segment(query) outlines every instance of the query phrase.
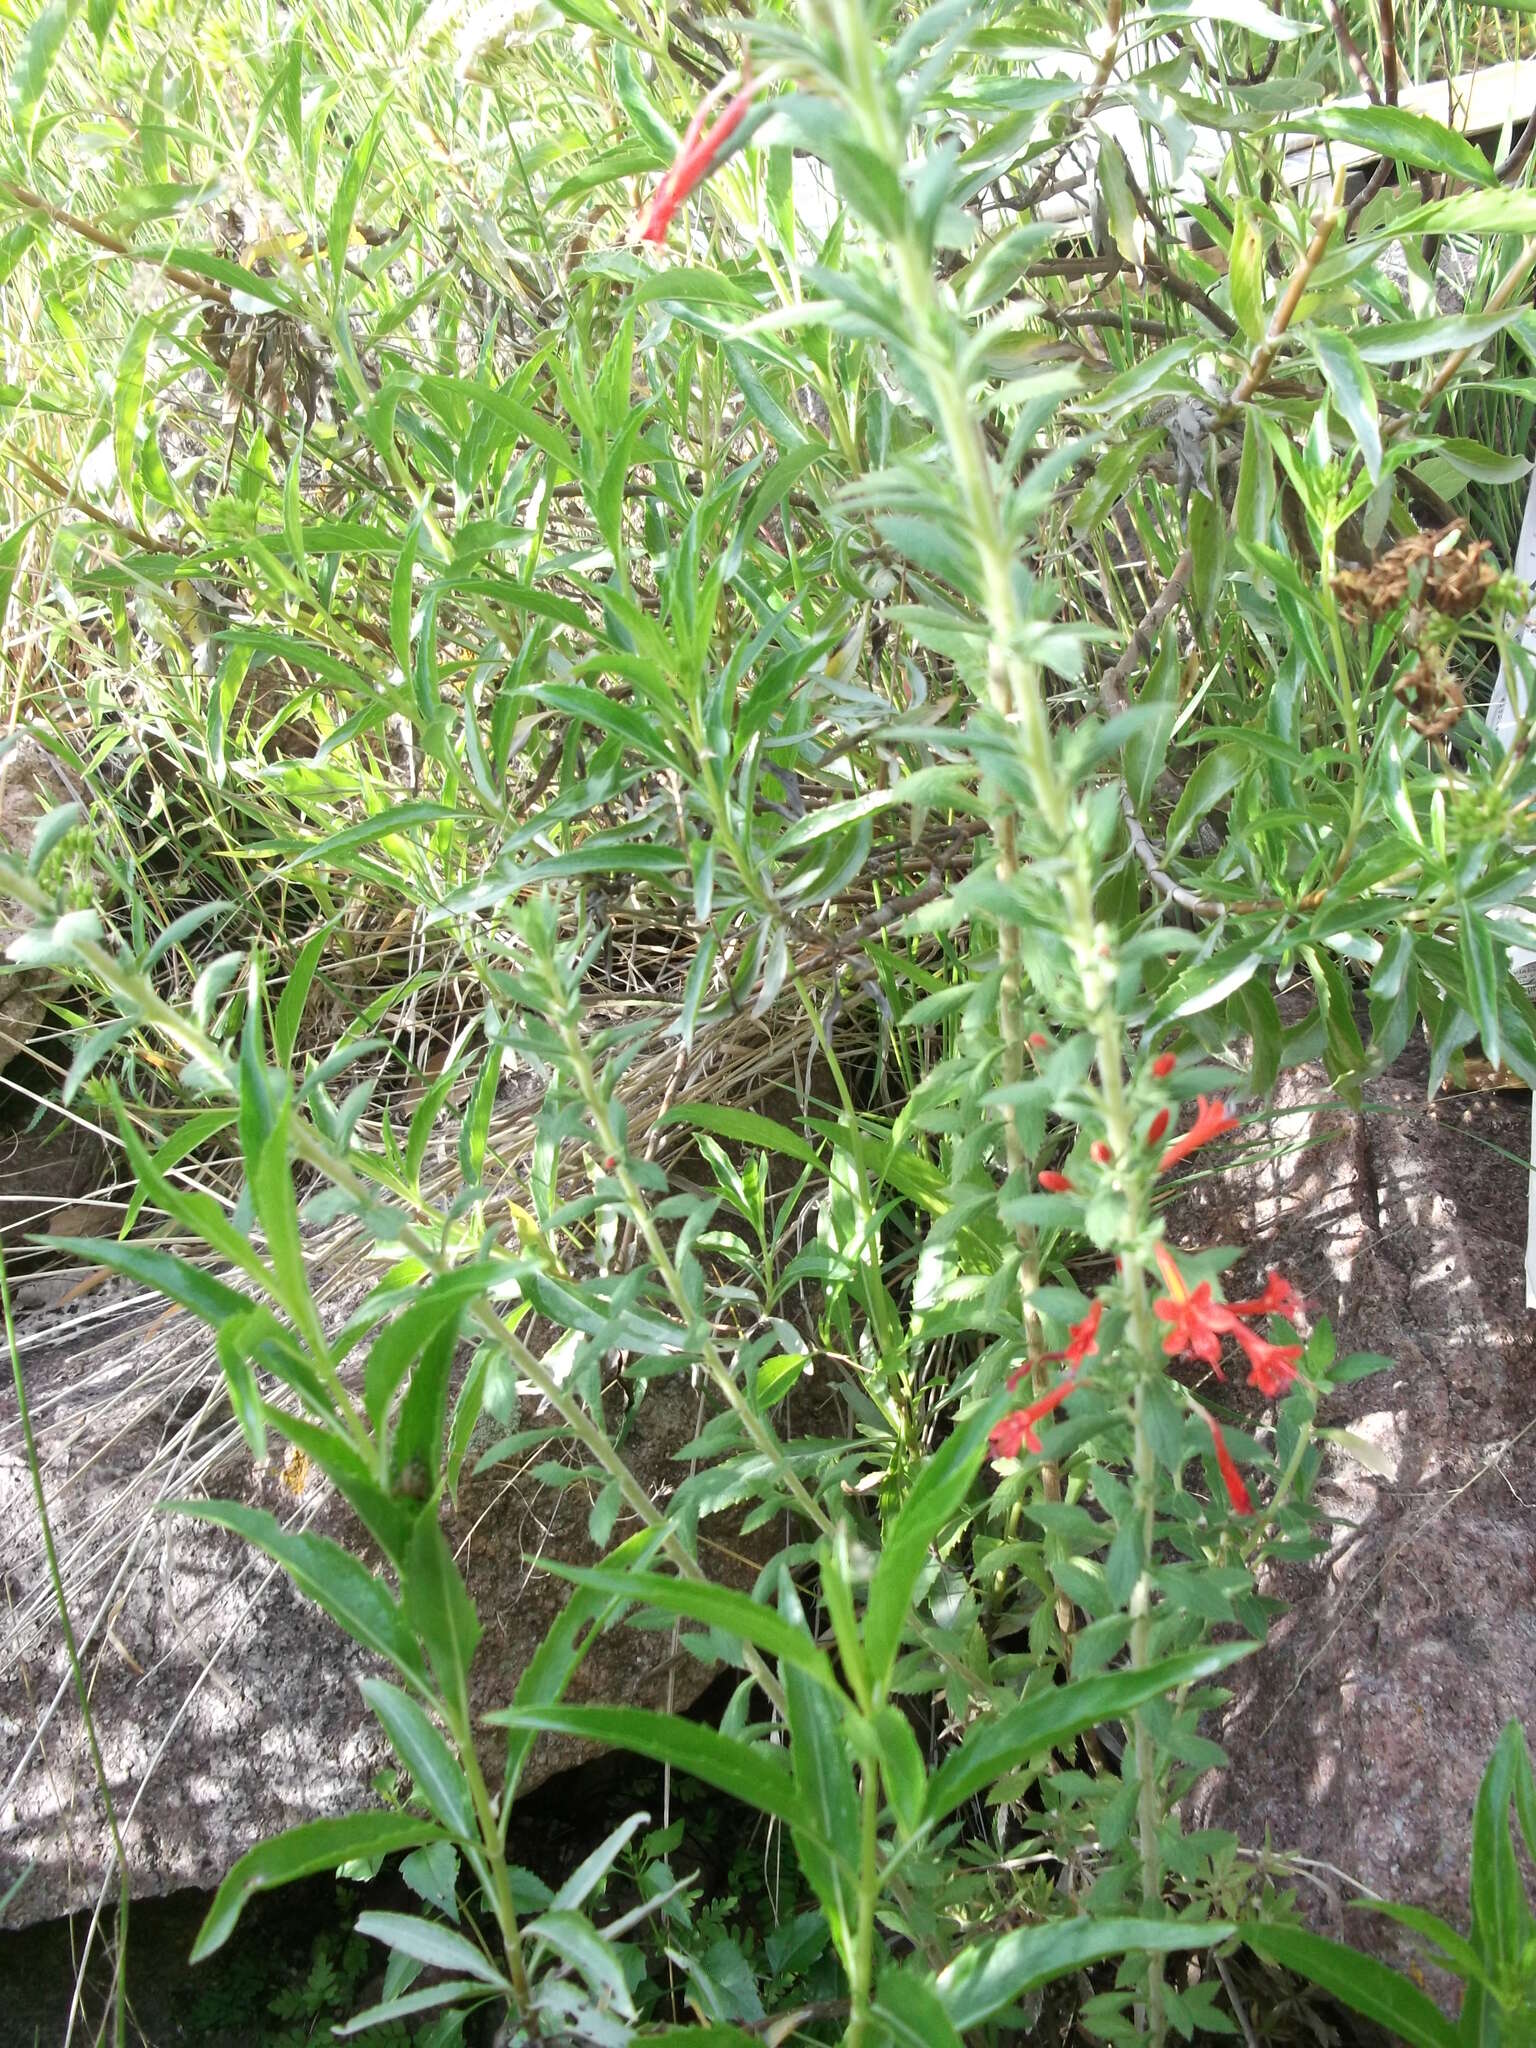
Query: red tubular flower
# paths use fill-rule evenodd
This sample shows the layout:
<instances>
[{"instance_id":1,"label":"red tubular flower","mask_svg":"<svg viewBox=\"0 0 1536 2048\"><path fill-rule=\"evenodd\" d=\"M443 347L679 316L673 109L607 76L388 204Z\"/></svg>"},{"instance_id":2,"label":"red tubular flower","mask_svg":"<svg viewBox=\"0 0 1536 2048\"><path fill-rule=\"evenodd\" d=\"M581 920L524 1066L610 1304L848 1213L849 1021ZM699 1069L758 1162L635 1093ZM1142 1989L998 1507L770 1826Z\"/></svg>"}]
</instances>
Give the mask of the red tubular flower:
<instances>
[{"instance_id":1,"label":"red tubular flower","mask_svg":"<svg viewBox=\"0 0 1536 2048\"><path fill-rule=\"evenodd\" d=\"M1077 1324L1069 1326L1067 1346L1062 1350L1043 1354L1040 1362L1066 1362L1074 1373L1087 1358L1098 1355L1097 1332L1104 1305L1096 1301ZM1010 1389L1015 1388L1031 1369L1026 1364L1017 1369L1010 1377L1008 1383Z\"/></svg>"},{"instance_id":2,"label":"red tubular flower","mask_svg":"<svg viewBox=\"0 0 1536 2048\"><path fill-rule=\"evenodd\" d=\"M1225 1377L1220 1367L1221 1338L1227 1331L1241 1328L1229 1307L1214 1300L1209 1282L1202 1282L1191 1292L1166 1248L1159 1244L1154 1252L1169 1292L1153 1302L1153 1314L1171 1326L1163 1341L1163 1350L1169 1357L1188 1353L1211 1367L1220 1379Z\"/></svg>"},{"instance_id":3,"label":"red tubular flower","mask_svg":"<svg viewBox=\"0 0 1536 2048\"><path fill-rule=\"evenodd\" d=\"M718 165L731 138L744 120L754 95L751 83L747 83L731 98L707 132L704 125L712 103L707 99L691 120L675 160L655 190L640 229L640 239L658 245L663 244L676 211Z\"/></svg>"},{"instance_id":4,"label":"red tubular flower","mask_svg":"<svg viewBox=\"0 0 1536 2048\"><path fill-rule=\"evenodd\" d=\"M1296 1376L1296 1362L1302 1355L1302 1345L1278 1345L1263 1338L1235 1319L1231 1331L1250 1362L1249 1384L1256 1387L1269 1398L1276 1398L1284 1394Z\"/></svg>"},{"instance_id":5,"label":"red tubular flower","mask_svg":"<svg viewBox=\"0 0 1536 2048\"><path fill-rule=\"evenodd\" d=\"M1152 1062L1151 1071L1156 1078L1165 1079L1172 1073L1177 1063L1176 1055L1172 1053L1164 1053L1156 1057Z\"/></svg>"},{"instance_id":6,"label":"red tubular flower","mask_svg":"<svg viewBox=\"0 0 1536 2048\"><path fill-rule=\"evenodd\" d=\"M1198 1411L1210 1431L1217 1464L1230 1504L1237 1513L1245 1515L1252 1513L1253 1504L1245 1483L1214 1417L1201 1406Z\"/></svg>"},{"instance_id":7,"label":"red tubular flower","mask_svg":"<svg viewBox=\"0 0 1536 2048\"><path fill-rule=\"evenodd\" d=\"M1158 1172L1166 1172L1195 1150L1238 1127L1239 1120L1231 1114L1223 1098L1208 1098L1202 1095L1197 1097L1197 1113L1192 1127L1166 1148L1159 1162Z\"/></svg>"},{"instance_id":8,"label":"red tubular flower","mask_svg":"<svg viewBox=\"0 0 1536 2048\"><path fill-rule=\"evenodd\" d=\"M1230 1334L1246 1355L1250 1368L1248 1383L1273 1399L1284 1393L1296 1377L1297 1363L1303 1352L1302 1344L1276 1344L1257 1334L1245 1321L1269 1313L1291 1313L1304 1305L1291 1283L1276 1271L1269 1274L1263 1294L1249 1300L1228 1304L1215 1301L1210 1284L1203 1282L1191 1290L1165 1246L1158 1245L1154 1254L1169 1293L1153 1301L1153 1314L1170 1326L1162 1347L1167 1356L1192 1355L1211 1367L1223 1379L1220 1356L1223 1337Z\"/></svg>"},{"instance_id":9,"label":"red tubular flower","mask_svg":"<svg viewBox=\"0 0 1536 2048\"><path fill-rule=\"evenodd\" d=\"M1279 1314L1292 1318L1307 1306L1306 1301L1299 1295L1291 1282L1276 1270L1271 1270L1267 1275L1264 1290L1259 1296L1230 1304L1234 1314L1245 1317L1252 1317L1267 1314Z\"/></svg>"},{"instance_id":10,"label":"red tubular flower","mask_svg":"<svg viewBox=\"0 0 1536 2048\"><path fill-rule=\"evenodd\" d=\"M1153 1117L1147 1131L1146 1140L1149 1146L1158 1144L1166 1133L1170 1119L1170 1111L1164 1107Z\"/></svg>"},{"instance_id":11,"label":"red tubular flower","mask_svg":"<svg viewBox=\"0 0 1536 2048\"><path fill-rule=\"evenodd\" d=\"M1044 1170L1038 1176L1038 1184L1042 1190L1051 1193L1068 1193L1075 1192L1072 1182L1062 1173L1052 1170Z\"/></svg>"},{"instance_id":12,"label":"red tubular flower","mask_svg":"<svg viewBox=\"0 0 1536 2048\"><path fill-rule=\"evenodd\" d=\"M1090 1154L1095 1163L1105 1166L1110 1164L1113 1156L1109 1144L1103 1140L1095 1140L1090 1149Z\"/></svg>"},{"instance_id":13,"label":"red tubular flower","mask_svg":"<svg viewBox=\"0 0 1536 2048\"><path fill-rule=\"evenodd\" d=\"M1063 1355L1074 1371L1084 1360L1098 1353L1097 1334L1104 1307L1102 1301L1095 1300L1079 1323L1069 1326L1069 1342Z\"/></svg>"},{"instance_id":14,"label":"red tubular flower","mask_svg":"<svg viewBox=\"0 0 1536 2048\"><path fill-rule=\"evenodd\" d=\"M1069 1372L1053 1387L1026 1407L1004 1417L989 1433L989 1448L994 1459L1013 1458L1019 1455L1021 1445L1033 1453L1040 1453L1041 1445L1035 1425L1064 1401L1076 1387L1076 1372ZM1022 1376L1022 1370L1009 1381Z\"/></svg>"}]
</instances>

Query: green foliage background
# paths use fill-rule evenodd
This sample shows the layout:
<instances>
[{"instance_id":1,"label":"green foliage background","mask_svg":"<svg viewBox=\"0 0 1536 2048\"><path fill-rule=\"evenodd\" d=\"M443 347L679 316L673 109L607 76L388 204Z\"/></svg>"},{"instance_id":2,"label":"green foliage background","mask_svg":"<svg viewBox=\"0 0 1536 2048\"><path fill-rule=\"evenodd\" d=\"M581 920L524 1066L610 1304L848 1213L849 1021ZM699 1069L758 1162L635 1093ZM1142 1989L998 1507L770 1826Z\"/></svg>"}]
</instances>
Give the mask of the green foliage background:
<instances>
[{"instance_id":1,"label":"green foliage background","mask_svg":"<svg viewBox=\"0 0 1536 2048\"><path fill-rule=\"evenodd\" d=\"M601 1735L747 1801L785 1831L827 1929L841 1988L795 2026L937 2047L1011 2023L1042 1984L1095 1967L1080 2024L1111 2041L1227 2027L1214 1975L1164 1981L1163 1955L1252 1941L1422 2042L1451 2032L1421 1993L1308 1948L1266 1866L1179 1824L1223 1666L1268 1624L1255 1573L1311 1547L1316 1403L1376 1361L1338 1358L1326 1323L1296 1342L1296 1387L1261 1416L1208 1412L1160 1348L1158 1119L1234 1085L1259 1115L1283 1065L1317 1057L1346 1097L1425 1028L1432 1090L1471 1041L1536 1081L1536 1015L1505 960L1531 882L1530 676L1507 559L1531 418L1536 199L1520 137L1482 148L1394 99L1408 83L1522 47L1504 12L1258 5L760 9L750 18L564 0L491 8L49 6L5 25L1 603L14 714L46 749L60 798L8 880L28 920L9 958L45 980L59 1099L114 1123L125 1161L122 1238L74 1246L203 1319L251 1455L284 1436L353 1507L378 1563L231 1503L181 1503L248 1536L381 1660L364 1690L403 1767L383 1809L298 1830L241 1859L201 1937L216 1949L253 1888L408 1848L426 1912L362 1916L392 1957L377 2021L433 2012L444 2044L476 2007L605 2045L688 2015L723 2034L770 2024L746 1954L651 1944L666 1887L615 1918L604 1890L627 1836L558 1894L533 1896L506 1858L507 1811L538 1731ZM482 1629L438 1517L469 1456L522 1457L518 1399L538 1398L548 1483L588 1489L595 1568L504 1709L500 1783L476 1744L468 1677ZM1508 1818L1533 1825L1529 1765L1511 1733L1489 1767L1470 1939L1424 1926L1468 1980L1466 2039L1521 2038L1533 1955ZM721 1727L561 1699L594 1630L637 1602L742 1674ZM631 1391L687 1370L708 1395L687 1481L651 1500L604 1419L602 1380L616 1368ZM658 251L635 226L695 107L752 57L758 106ZM1109 1321L1045 1448L981 1477L1019 1375L1038 1396L1090 1301ZM751 1594L709 1578L697 1527L726 1505L791 1532ZM780 1439L784 1398L813 1366L834 1389L826 1436ZM342 1320L322 1278L368 1251L384 1277ZM1005 1853L1012 1826L1081 1885L1065 1903ZM1479 715L1502 660L1521 715L1503 746ZM1226 1441L1262 1498L1248 1518L1212 1458ZM1383 165L1357 192L1320 163L1331 145Z\"/></svg>"}]
</instances>

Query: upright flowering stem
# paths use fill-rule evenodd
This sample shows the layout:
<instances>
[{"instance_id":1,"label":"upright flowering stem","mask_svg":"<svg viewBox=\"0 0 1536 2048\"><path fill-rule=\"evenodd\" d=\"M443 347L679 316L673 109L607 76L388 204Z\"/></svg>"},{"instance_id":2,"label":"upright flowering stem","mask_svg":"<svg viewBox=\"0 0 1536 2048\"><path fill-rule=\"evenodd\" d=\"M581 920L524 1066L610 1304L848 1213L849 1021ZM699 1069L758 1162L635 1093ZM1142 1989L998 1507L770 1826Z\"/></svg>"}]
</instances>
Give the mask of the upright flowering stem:
<instances>
[{"instance_id":1,"label":"upright flowering stem","mask_svg":"<svg viewBox=\"0 0 1536 2048\"><path fill-rule=\"evenodd\" d=\"M1128 1313L1129 1339L1137 1370L1132 1406L1134 1503L1141 1520L1142 1566L1130 1599L1130 1659L1133 1669L1144 1669L1151 1662L1152 1560L1156 1535L1157 1467L1147 1416L1150 1380L1160 1372L1157 1333L1145 1272L1136 1260L1125 1260L1122 1281ZM1123 1077L1123 1030L1113 1005L1113 982L1094 960L1090 988L1096 1000L1095 1018L1106 1133L1113 1155L1126 1159L1134 1140ZM1133 1713L1133 1743L1137 1775L1137 1821L1143 1903L1153 1910L1162 1898L1156 1750L1146 1709ZM1161 1958L1151 1953L1147 1959L1146 2019L1151 2041L1161 2044L1166 2032ZM1127 1243L1141 1238L1146 1224L1147 1183L1144 1174L1126 1175ZM1080 858L1086 868L1086 848Z\"/></svg>"},{"instance_id":2,"label":"upright flowering stem","mask_svg":"<svg viewBox=\"0 0 1536 2048\"><path fill-rule=\"evenodd\" d=\"M1092 857L1084 832L1075 828L1074 790L1057 766L1039 670L1022 655L1026 629L1000 494L960 362L961 326L938 291L927 246L909 220L890 244L897 282L910 318L910 345L918 356L959 494L969 544L977 561L989 643L986 688L991 707L1010 732L1031 792L1038 836L1061 858L1066 930L1097 1051L1105 1138L1113 1161L1131 1162L1134 1133L1124 1080L1125 1033L1114 997L1114 965L1095 918ZM1152 1591L1150 1561L1155 1535L1157 1468L1146 1417L1148 1381L1160 1368L1145 1274L1127 1258L1123 1283L1139 1377L1132 1405L1136 1510L1141 1518L1145 1563L1131 1600L1131 1658L1139 1669L1150 1662ZM887 99L860 0L833 0L850 91L867 143L900 175L906 149ZM1138 1714L1134 1725L1142 1888L1147 1909L1156 1911L1162 1895L1155 1750L1148 1718ZM1017 985L1022 939L1017 922L1002 918L999 937L1004 1073L1010 1080L1022 1074ZM994 792L994 831L1000 880L1011 881L1018 870L1013 805ZM1148 1961L1146 2015L1152 2043L1161 2044L1166 2030L1161 1963L1155 1956ZM1146 1228L1146 1175L1127 1170L1126 1244L1138 1242ZM1017 1130L1005 1125L1010 1168L1019 1164ZM1028 1260L1020 1272L1027 1295L1036 1277ZM856 2013L849 2037L861 2037L865 2016ZM1036 1400L1047 1391L1035 1375Z\"/></svg>"}]
</instances>

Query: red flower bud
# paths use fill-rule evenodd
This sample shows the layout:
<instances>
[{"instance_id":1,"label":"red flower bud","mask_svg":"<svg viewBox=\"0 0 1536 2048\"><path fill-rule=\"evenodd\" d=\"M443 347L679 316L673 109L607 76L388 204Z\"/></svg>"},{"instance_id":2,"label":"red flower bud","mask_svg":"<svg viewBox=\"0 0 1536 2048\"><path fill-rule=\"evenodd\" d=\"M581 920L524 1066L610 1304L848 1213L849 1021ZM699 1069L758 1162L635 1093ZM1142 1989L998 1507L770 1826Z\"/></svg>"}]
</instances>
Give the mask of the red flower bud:
<instances>
[{"instance_id":1,"label":"red flower bud","mask_svg":"<svg viewBox=\"0 0 1536 2048\"><path fill-rule=\"evenodd\" d=\"M1165 1108L1156 1113L1148 1127L1147 1142L1149 1146L1155 1145L1161 1141L1169 1125L1170 1111Z\"/></svg>"},{"instance_id":2,"label":"red flower bud","mask_svg":"<svg viewBox=\"0 0 1536 2048\"><path fill-rule=\"evenodd\" d=\"M1230 1304L1234 1314L1245 1317L1253 1317L1266 1314L1280 1314L1292 1318L1307 1308L1308 1303L1296 1290L1291 1282L1276 1270L1271 1270L1267 1276L1264 1290L1259 1296Z\"/></svg>"},{"instance_id":3,"label":"red flower bud","mask_svg":"<svg viewBox=\"0 0 1536 2048\"><path fill-rule=\"evenodd\" d=\"M1151 1070L1155 1077L1159 1079L1166 1079L1173 1071L1177 1063L1176 1055L1170 1052L1159 1055L1153 1060Z\"/></svg>"},{"instance_id":4,"label":"red flower bud","mask_svg":"<svg viewBox=\"0 0 1536 2048\"><path fill-rule=\"evenodd\" d=\"M1093 1142L1090 1151L1092 1159L1101 1166L1107 1166L1111 1163L1113 1155L1109 1144L1101 1139Z\"/></svg>"},{"instance_id":5,"label":"red flower bud","mask_svg":"<svg viewBox=\"0 0 1536 2048\"><path fill-rule=\"evenodd\" d=\"M1045 1170L1038 1175L1038 1182L1041 1189L1050 1193L1070 1193L1075 1191L1072 1182L1063 1174L1053 1170Z\"/></svg>"},{"instance_id":6,"label":"red flower bud","mask_svg":"<svg viewBox=\"0 0 1536 2048\"><path fill-rule=\"evenodd\" d=\"M1051 1043L1048 1038L1043 1032L1036 1031L1029 1033L1027 1042L1032 1049L1039 1050L1047 1049Z\"/></svg>"},{"instance_id":7,"label":"red flower bud","mask_svg":"<svg viewBox=\"0 0 1536 2048\"><path fill-rule=\"evenodd\" d=\"M1244 1515L1251 1514L1253 1504L1240 1472L1232 1456L1219 1426L1211 1415L1202 1406L1198 1411L1209 1429L1218 1467L1230 1504L1237 1513Z\"/></svg>"}]
</instances>

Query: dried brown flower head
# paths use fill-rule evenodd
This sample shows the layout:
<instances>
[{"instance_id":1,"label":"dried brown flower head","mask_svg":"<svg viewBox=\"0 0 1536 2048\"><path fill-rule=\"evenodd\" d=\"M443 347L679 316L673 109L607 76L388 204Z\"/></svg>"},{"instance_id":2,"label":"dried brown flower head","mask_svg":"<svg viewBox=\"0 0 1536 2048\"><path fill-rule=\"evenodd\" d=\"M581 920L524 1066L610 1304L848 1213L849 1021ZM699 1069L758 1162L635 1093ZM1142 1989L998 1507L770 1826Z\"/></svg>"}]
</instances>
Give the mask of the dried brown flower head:
<instances>
[{"instance_id":1,"label":"dried brown flower head","mask_svg":"<svg viewBox=\"0 0 1536 2048\"><path fill-rule=\"evenodd\" d=\"M1455 726L1465 709L1465 694L1459 682L1450 672L1436 650L1421 649L1414 664L1401 675L1394 686L1394 693L1407 710L1409 725L1427 738L1441 737Z\"/></svg>"},{"instance_id":2,"label":"dried brown flower head","mask_svg":"<svg viewBox=\"0 0 1536 2048\"><path fill-rule=\"evenodd\" d=\"M1334 594L1349 615L1379 621L1411 600L1446 616L1460 618L1478 609L1499 579L1499 570L1484 558L1490 551L1489 541L1463 541L1463 526L1455 521L1442 529L1412 534L1363 569L1341 570L1333 579Z\"/></svg>"}]
</instances>

